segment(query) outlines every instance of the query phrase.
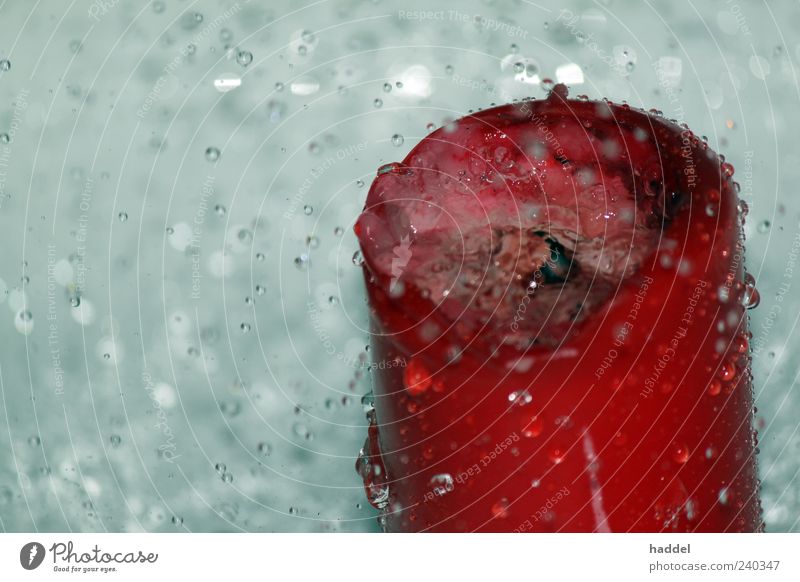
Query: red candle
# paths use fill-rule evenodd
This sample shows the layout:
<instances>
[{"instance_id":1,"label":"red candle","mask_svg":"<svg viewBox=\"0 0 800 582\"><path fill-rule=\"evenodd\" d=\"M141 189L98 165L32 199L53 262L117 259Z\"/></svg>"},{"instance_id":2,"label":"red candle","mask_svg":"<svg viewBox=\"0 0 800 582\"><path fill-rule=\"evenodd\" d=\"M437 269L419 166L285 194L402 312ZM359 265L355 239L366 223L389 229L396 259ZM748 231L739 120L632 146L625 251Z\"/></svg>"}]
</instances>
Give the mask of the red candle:
<instances>
[{"instance_id":1,"label":"red candle","mask_svg":"<svg viewBox=\"0 0 800 582\"><path fill-rule=\"evenodd\" d=\"M752 280L744 271L741 225L747 208L738 201L732 167L690 131L654 114L604 102L568 99L565 87L557 86L546 100L518 102L472 114L427 136L401 162L380 168L355 229L362 249L371 317L374 399L369 437L357 465L372 503L382 509L381 521L388 531L621 532L744 532L762 529L757 480L746 309L759 301Z\"/></svg>"}]
</instances>

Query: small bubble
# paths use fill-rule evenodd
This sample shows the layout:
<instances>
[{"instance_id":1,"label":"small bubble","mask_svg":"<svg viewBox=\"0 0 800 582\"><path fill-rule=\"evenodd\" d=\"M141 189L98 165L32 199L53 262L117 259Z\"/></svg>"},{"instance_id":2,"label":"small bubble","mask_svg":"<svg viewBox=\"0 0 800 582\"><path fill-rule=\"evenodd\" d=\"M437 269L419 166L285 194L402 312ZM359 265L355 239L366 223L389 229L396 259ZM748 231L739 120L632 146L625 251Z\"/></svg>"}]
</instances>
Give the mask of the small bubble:
<instances>
[{"instance_id":1,"label":"small bubble","mask_svg":"<svg viewBox=\"0 0 800 582\"><path fill-rule=\"evenodd\" d=\"M223 463L217 463L215 466L215 471L216 469L217 473L222 474L226 472L227 468L225 464Z\"/></svg>"},{"instance_id":2,"label":"small bubble","mask_svg":"<svg viewBox=\"0 0 800 582\"><path fill-rule=\"evenodd\" d=\"M260 442L257 446L258 453L262 456L270 456L272 452L272 447L269 443L265 442Z\"/></svg>"},{"instance_id":3,"label":"small bubble","mask_svg":"<svg viewBox=\"0 0 800 582\"><path fill-rule=\"evenodd\" d=\"M260 252L256 253L256 260L260 262L262 262L265 260L265 256L264 253L263 253Z\"/></svg>"},{"instance_id":4,"label":"small bubble","mask_svg":"<svg viewBox=\"0 0 800 582\"><path fill-rule=\"evenodd\" d=\"M2 59L4 60L0 60L0 71L6 71L10 70L11 66L11 62L6 59Z\"/></svg>"},{"instance_id":5,"label":"small bubble","mask_svg":"<svg viewBox=\"0 0 800 582\"><path fill-rule=\"evenodd\" d=\"M226 472L221 475L221 480L226 483L232 483L233 481L233 475L230 473Z\"/></svg>"},{"instance_id":6,"label":"small bubble","mask_svg":"<svg viewBox=\"0 0 800 582\"><path fill-rule=\"evenodd\" d=\"M393 145L397 147L399 147L403 145L404 141L404 137L400 134L395 133L392 137L391 140Z\"/></svg>"},{"instance_id":7,"label":"small bubble","mask_svg":"<svg viewBox=\"0 0 800 582\"><path fill-rule=\"evenodd\" d=\"M445 68L445 73L449 75L453 74L454 70L454 67L451 65L446 65Z\"/></svg>"},{"instance_id":8,"label":"small bubble","mask_svg":"<svg viewBox=\"0 0 800 582\"><path fill-rule=\"evenodd\" d=\"M216 204L218 205L215 205L215 213L219 216L223 216L225 215L227 211L226 207L220 204Z\"/></svg>"},{"instance_id":9,"label":"small bubble","mask_svg":"<svg viewBox=\"0 0 800 582\"><path fill-rule=\"evenodd\" d=\"M238 64L244 67L246 67L252 63L253 59L253 55L250 51L241 50L237 53L237 57L236 59Z\"/></svg>"},{"instance_id":10,"label":"small bubble","mask_svg":"<svg viewBox=\"0 0 800 582\"><path fill-rule=\"evenodd\" d=\"M259 295L264 295L266 291L266 289L264 286L260 285L256 285L255 290L256 294Z\"/></svg>"},{"instance_id":11,"label":"small bubble","mask_svg":"<svg viewBox=\"0 0 800 582\"><path fill-rule=\"evenodd\" d=\"M360 250L356 250L352 257L352 261L355 266L359 266L363 265L364 261L363 255L362 254Z\"/></svg>"},{"instance_id":12,"label":"small bubble","mask_svg":"<svg viewBox=\"0 0 800 582\"><path fill-rule=\"evenodd\" d=\"M220 155L220 150L214 146L206 148L205 155L206 159L210 162L215 162L219 159Z\"/></svg>"},{"instance_id":13,"label":"small bubble","mask_svg":"<svg viewBox=\"0 0 800 582\"><path fill-rule=\"evenodd\" d=\"M300 56L304 56L307 54L308 50L306 46L302 44L297 47L297 52Z\"/></svg>"},{"instance_id":14,"label":"small bubble","mask_svg":"<svg viewBox=\"0 0 800 582\"><path fill-rule=\"evenodd\" d=\"M313 207L310 205L305 205L303 210L305 215L311 215L313 212Z\"/></svg>"},{"instance_id":15,"label":"small bubble","mask_svg":"<svg viewBox=\"0 0 800 582\"><path fill-rule=\"evenodd\" d=\"M342 227L338 226L334 228L334 235L337 236L342 236L344 232L344 230Z\"/></svg>"},{"instance_id":16,"label":"small bubble","mask_svg":"<svg viewBox=\"0 0 800 582\"><path fill-rule=\"evenodd\" d=\"M382 99L379 98L375 98L373 102L373 106L376 108L381 108L383 104L383 103Z\"/></svg>"},{"instance_id":17,"label":"small bubble","mask_svg":"<svg viewBox=\"0 0 800 582\"><path fill-rule=\"evenodd\" d=\"M23 321L27 322L32 321L33 317L32 313L28 310L24 310L19 313L19 318Z\"/></svg>"},{"instance_id":18,"label":"small bubble","mask_svg":"<svg viewBox=\"0 0 800 582\"><path fill-rule=\"evenodd\" d=\"M321 153L321 149L320 145L315 142L311 142L308 147L309 152L313 155L318 155Z\"/></svg>"},{"instance_id":19,"label":"small bubble","mask_svg":"<svg viewBox=\"0 0 800 582\"><path fill-rule=\"evenodd\" d=\"M5 133L1 133L3 134L0 134L0 142L7 144L11 142L9 134Z\"/></svg>"},{"instance_id":20,"label":"small bubble","mask_svg":"<svg viewBox=\"0 0 800 582\"><path fill-rule=\"evenodd\" d=\"M173 525L180 526L183 524L184 520L182 517L178 516L173 516L171 520L173 524Z\"/></svg>"},{"instance_id":21,"label":"small bubble","mask_svg":"<svg viewBox=\"0 0 800 582\"><path fill-rule=\"evenodd\" d=\"M118 217L119 221L124 223L125 222L128 220L128 214L125 212L120 212L118 215Z\"/></svg>"},{"instance_id":22,"label":"small bubble","mask_svg":"<svg viewBox=\"0 0 800 582\"><path fill-rule=\"evenodd\" d=\"M388 82L383 84L383 91L387 93L391 92L392 88L392 85Z\"/></svg>"},{"instance_id":23,"label":"small bubble","mask_svg":"<svg viewBox=\"0 0 800 582\"><path fill-rule=\"evenodd\" d=\"M240 328L243 333L248 333L251 329L251 327L249 323L243 322L242 324L241 322Z\"/></svg>"},{"instance_id":24,"label":"small bubble","mask_svg":"<svg viewBox=\"0 0 800 582\"><path fill-rule=\"evenodd\" d=\"M40 445L41 444L41 440L39 436L37 435L33 435L35 436L31 436L28 440L28 443L32 446L36 447Z\"/></svg>"},{"instance_id":25,"label":"small bubble","mask_svg":"<svg viewBox=\"0 0 800 582\"><path fill-rule=\"evenodd\" d=\"M190 45L187 45L187 54L192 55L194 55L195 54L197 49L196 45L192 44L188 44Z\"/></svg>"},{"instance_id":26,"label":"small bubble","mask_svg":"<svg viewBox=\"0 0 800 582\"><path fill-rule=\"evenodd\" d=\"M76 308L80 306L81 302L80 296L79 295L75 295L71 297L70 298L70 303L71 307Z\"/></svg>"},{"instance_id":27,"label":"small bubble","mask_svg":"<svg viewBox=\"0 0 800 582\"><path fill-rule=\"evenodd\" d=\"M402 89L404 85L403 82L399 81L398 81L395 83L395 87L398 89Z\"/></svg>"},{"instance_id":28,"label":"small bubble","mask_svg":"<svg viewBox=\"0 0 800 582\"><path fill-rule=\"evenodd\" d=\"M522 62L515 62L513 67L515 73L523 73L525 69L525 64Z\"/></svg>"},{"instance_id":29,"label":"small bubble","mask_svg":"<svg viewBox=\"0 0 800 582\"><path fill-rule=\"evenodd\" d=\"M110 440L111 445L115 448L120 446L122 438L118 435L114 434L115 435L111 435L109 440Z\"/></svg>"},{"instance_id":30,"label":"small bubble","mask_svg":"<svg viewBox=\"0 0 800 582\"><path fill-rule=\"evenodd\" d=\"M284 83L280 82L276 82L274 87L277 92L281 92L283 91L285 87Z\"/></svg>"},{"instance_id":31,"label":"small bubble","mask_svg":"<svg viewBox=\"0 0 800 582\"><path fill-rule=\"evenodd\" d=\"M428 123L426 126L426 128L428 132L432 132L436 129L436 125L433 123Z\"/></svg>"},{"instance_id":32,"label":"small bubble","mask_svg":"<svg viewBox=\"0 0 800 582\"><path fill-rule=\"evenodd\" d=\"M757 226L757 232L763 234L769 231L771 226L771 222L769 220L765 220L760 222Z\"/></svg>"},{"instance_id":33,"label":"small bubble","mask_svg":"<svg viewBox=\"0 0 800 582\"><path fill-rule=\"evenodd\" d=\"M313 235L311 235L306 237L306 245L311 249L315 249L319 247L320 243L320 239Z\"/></svg>"}]
</instances>

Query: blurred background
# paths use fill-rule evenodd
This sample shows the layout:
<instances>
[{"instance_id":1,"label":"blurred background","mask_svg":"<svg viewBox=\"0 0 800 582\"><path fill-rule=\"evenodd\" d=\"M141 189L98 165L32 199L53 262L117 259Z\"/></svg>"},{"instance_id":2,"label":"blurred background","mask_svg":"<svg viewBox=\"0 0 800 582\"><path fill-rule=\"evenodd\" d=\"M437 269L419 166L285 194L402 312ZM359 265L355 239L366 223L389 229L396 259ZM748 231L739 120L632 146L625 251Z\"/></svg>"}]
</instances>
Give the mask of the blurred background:
<instances>
[{"instance_id":1,"label":"blurred background","mask_svg":"<svg viewBox=\"0 0 800 582\"><path fill-rule=\"evenodd\" d=\"M377 531L376 513L366 501L354 463L367 432L361 396L369 390L367 315L353 226L377 167L400 159L429 132L468 111L525 97L544 97L551 80L567 83L572 93L623 101L686 123L733 163L749 212L746 228L747 264L761 294L761 307L750 312L764 514L768 531L800 531L800 396L798 392L800 201L793 198L800 175L800 153L796 145L800 92L795 61L800 58L800 3L787 0L566 1L480 0L444 3L410 0L136 0L0 0L0 529L7 531Z\"/></svg>"}]
</instances>

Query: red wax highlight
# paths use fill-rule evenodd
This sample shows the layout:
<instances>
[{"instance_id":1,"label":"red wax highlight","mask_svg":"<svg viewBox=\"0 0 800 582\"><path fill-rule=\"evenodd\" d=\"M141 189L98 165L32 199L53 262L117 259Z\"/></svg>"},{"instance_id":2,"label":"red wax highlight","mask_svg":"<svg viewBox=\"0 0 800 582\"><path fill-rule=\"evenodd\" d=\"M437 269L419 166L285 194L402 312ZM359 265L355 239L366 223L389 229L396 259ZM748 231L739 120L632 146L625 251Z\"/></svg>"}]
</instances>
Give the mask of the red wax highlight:
<instances>
[{"instance_id":1,"label":"red wax highlight","mask_svg":"<svg viewBox=\"0 0 800 582\"><path fill-rule=\"evenodd\" d=\"M383 512L380 519L388 531L609 532L745 532L761 530L746 309L758 303L752 279L744 271L741 223L747 209L737 199L732 167L689 130L629 106L569 98L561 85L547 99L510 104L470 115L425 137L402 162L380 168L355 229L362 248L371 319L374 399L369 435L358 464L370 501Z\"/></svg>"}]
</instances>

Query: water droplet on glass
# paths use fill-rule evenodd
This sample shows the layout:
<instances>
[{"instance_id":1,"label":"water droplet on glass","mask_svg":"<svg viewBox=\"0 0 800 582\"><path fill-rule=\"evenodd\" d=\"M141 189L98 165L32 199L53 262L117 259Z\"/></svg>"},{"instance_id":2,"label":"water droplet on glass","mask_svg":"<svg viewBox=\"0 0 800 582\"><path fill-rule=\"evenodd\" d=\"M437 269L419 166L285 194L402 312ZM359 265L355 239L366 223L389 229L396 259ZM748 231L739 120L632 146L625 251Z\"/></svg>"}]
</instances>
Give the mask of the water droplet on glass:
<instances>
[{"instance_id":1,"label":"water droplet on glass","mask_svg":"<svg viewBox=\"0 0 800 582\"><path fill-rule=\"evenodd\" d=\"M526 390L520 391L514 391L508 394L508 401L513 404L519 406L524 406L530 403L533 399L531 394Z\"/></svg>"},{"instance_id":2,"label":"water droplet on glass","mask_svg":"<svg viewBox=\"0 0 800 582\"><path fill-rule=\"evenodd\" d=\"M249 323L243 322L242 324L241 322L240 328L243 333L248 333L251 329L251 327Z\"/></svg>"},{"instance_id":3,"label":"water droplet on glass","mask_svg":"<svg viewBox=\"0 0 800 582\"><path fill-rule=\"evenodd\" d=\"M263 286L259 284L260 285L256 285L255 290L256 294L259 295L264 295L266 291L266 288Z\"/></svg>"},{"instance_id":4,"label":"water droplet on glass","mask_svg":"<svg viewBox=\"0 0 800 582\"><path fill-rule=\"evenodd\" d=\"M344 231L345 230L341 227L337 226L334 230L334 235L337 236L342 236Z\"/></svg>"},{"instance_id":5,"label":"water droplet on glass","mask_svg":"<svg viewBox=\"0 0 800 582\"><path fill-rule=\"evenodd\" d=\"M768 220L764 220L757 225L757 232L763 234L769 231L771 226L771 222Z\"/></svg>"},{"instance_id":6,"label":"water droplet on glass","mask_svg":"<svg viewBox=\"0 0 800 582\"><path fill-rule=\"evenodd\" d=\"M214 146L206 148L205 155L206 159L210 162L215 162L219 159L220 155L220 150Z\"/></svg>"},{"instance_id":7,"label":"water droplet on glass","mask_svg":"<svg viewBox=\"0 0 800 582\"><path fill-rule=\"evenodd\" d=\"M237 63L244 67L246 67L253 62L253 54L248 51L241 50L237 54Z\"/></svg>"},{"instance_id":8,"label":"water droplet on glass","mask_svg":"<svg viewBox=\"0 0 800 582\"><path fill-rule=\"evenodd\" d=\"M445 68L445 73L448 75L452 75L454 71L454 67L451 65L446 65Z\"/></svg>"},{"instance_id":9,"label":"water droplet on glass","mask_svg":"<svg viewBox=\"0 0 800 582\"><path fill-rule=\"evenodd\" d=\"M11 62L6 59L2 59L4 60L0 60L0 71L6 71L10 70L11 66Z\"/></svg>"},{"instance_id":10,"label":"water droplet on glass","mask_svg":"<svg viewBox=\"0 0 800 582\"><path fill-rule=\"evenodd\" d=\"M182 517L178 516L173 516L171 520L173 524L173 525L180 526L183 524L184 520Z\"/></svg>"},{"instance_id":11,"label":"water droplet on glass","mask_svg":"<svg viewBox=\"0 0 800 582\"><path fill-rule=\"evenodd\" d=\"M362 254L360 250L356 250L352 257L352 261L355 266L359 266L363 265L364 261L363 255Z\"/></svg>"},{"instance_id":12,"label":"water droplet on glass","mask_svg":"<svg viewBox=\"0 0 800 582\"><path fill-rule=\"evenodd\" d=\"M745 273L745 285L741 300L745 309L752 309L758 306L760 302L760 295L756 288L755 280L750 273Z\"/></svg>"},{"instance_id":13,"label":"water droplet on glass","mask_svg":"<svg viewBox=\"0 0 800 582\"><path fill-rule=\"evenodd\" d=\"M225 472L227 468L225 464L223 463L217 463L215 466L215 471L216 469L217 473L221 474Z\"/></svg>"},{"instance_id":14,"label":"water droplet on glass","mask_svg":"<svg viewBox=\"0 0 800 582\"><path fill-rule=\"evenodd\" d=\"M124 223L125 222L128 220L128 214L125 212L120 212L118 215L118 217L119 221Z\"/></svg>"},{"instance_id":15,"label":"water droplet on glass","mask_svg":"<svg viewBox=\"0 0 800 582\"><path fill-rule=\"evenodd\" d=\"M404 371L404 379L405 387L409 394L413 396L417 396L423 393L430 387L432 380L430 373L424 365L419 359L412 358L408 363Z\"/></svg>"},{"instance_id":16,"label":"water droplet on glass","mask_svg":"<svg viewBox=\"0 0 800 582\"><path fill-rule=\"evenodd\" d=\"M400 134L394 134L391 139L393 145L397 147L399 147L403 145L404 141L404 137Z\"/></svg>"},{"instance_id":17,"label":"water droplet on glass","mask_svg":"<svg viewBox=\"0 0 800 582\"><path fill-rule=\"evenodd\" d=\"M685 464L688 460L690 455L688 448L685 444L679 443L673 443L671 447L671 456L674 462L681 464Z\"/></svg>"},{"instance_id":18,"label":"water droplet on glass","mask_svg":"<svg viewBox=\"0 0 800 582\"><path fill-rule=\"evenodd\" d=\"M270 456L272 452L272 447L269 443L265 442L260 442L257 446L258 453L262 456Z\"/></svg>"},{"instance_id":19,"label":"water droplet on glass","mask_svg":"<svg viewBox=\"0 0 800 582\"><path fill-rule=\"evenodd\" d=\"M494 517L498 519L503 519L508 517L510 504L508 498L502 498L492 506L491 510Z\"/></svg>"},{"instance_id":20,"label":"water droplet on glass","mask_svg":"<svg viewBox=\"0 0 800 582\"><path fill-rule=\"evenodd\" d=\"M313 212L313 207L310 205L305 205L303 210L305 215L311 215Z\"/></svg>"},{"instance_id":21,"label":"water droplet on glass","mask_svg":"<svg viewBox=\"0 0 800 582\"><path fill-rule=\"evenodd\" d=\"M121 438L120 436L115 434L110 436L110 442L113 447L119 447L121 444Z\"/></svg>"},{"instance_id":22,"label":"water droplet on glass","mask_svg":"<svg viewBox=\"0 0 800 582\"><path fill-rule=\"evenodd\" d=\"M226 207L220 204L216 204L218 205L215 205L215 213L219 216L223 216L227 213Z\"/></svg>"},{"instance_id":23,"label":"water droplet on glass","mask_svg":"<svg viewBox=\"0 0 800 582\"><path fill-rule=\"evenodd\" d=\"M441 473L433 476L429 481L429 485L434 495L440 497L454 490L454 481L452 477L449 473Z\"/></svg>"},{"instance_id":24,"label":"water droplet on glass","mask_svg":"<svg viewBox=\"0 0 800 582\"><path fill-rule=\"evenodd\" d=\"M5 133L1 133L3 134L0 134L0 142L7 144L10 143L10 138L9 134Z\"/></svg>"},{"instance_id":25,"label":"water droplet on glass","mask_svg":"<svg viewBox=\"0 0 800 582\"><path fill-rule=\"evenodd\" d=\"M306 270L309 266L310 260L309 256L306 254L302 254L294 259L294 263L295 267L302 271Z\"/></svg>"},{"instance_id":26,"label":"water droplet on glass","mask_svg":"<svg viewBox=\"0 0 800 582\"><path fill-rule=\"evenodd\" d=\"M37 435L33 435L35 436L31 436L28 440L28 442L30 445L35 447L40 445L41 441L40 437Z\"/></svg>"},{"instance_id":27,"label":"water droplet on glass","mask_svg":"<svg viewBox=\"0 0 800 582\"><path fill-rule=\"evenodd\" d=\"M392 88L392 85L389 83L387 82L383 84L383 91L387 93L391 92Z\"/></svg>"},{"instance_id":28,"label":"water droplet on glass","mask_svg":"<svg viewBox=\"0 0 800 582\"><path fill-rule=\"evenodd\" d=\"M381 108L383 105L383 103L382 99L378 98L375 98L373 102L373 106L376 108Z\"/></svg>"}]
</instances>

